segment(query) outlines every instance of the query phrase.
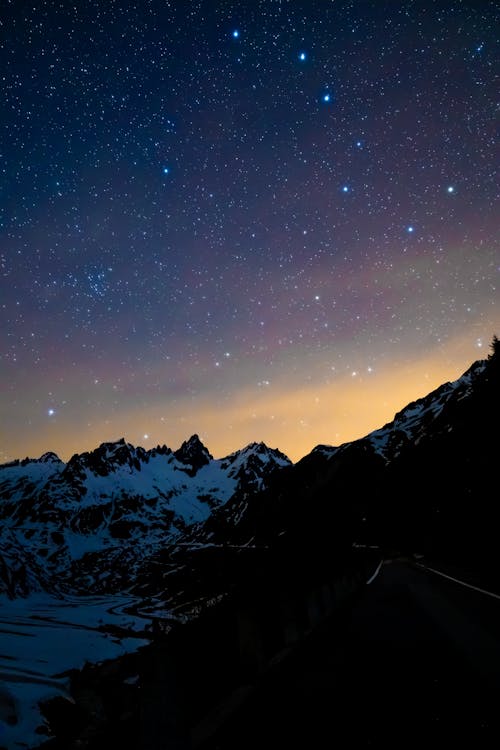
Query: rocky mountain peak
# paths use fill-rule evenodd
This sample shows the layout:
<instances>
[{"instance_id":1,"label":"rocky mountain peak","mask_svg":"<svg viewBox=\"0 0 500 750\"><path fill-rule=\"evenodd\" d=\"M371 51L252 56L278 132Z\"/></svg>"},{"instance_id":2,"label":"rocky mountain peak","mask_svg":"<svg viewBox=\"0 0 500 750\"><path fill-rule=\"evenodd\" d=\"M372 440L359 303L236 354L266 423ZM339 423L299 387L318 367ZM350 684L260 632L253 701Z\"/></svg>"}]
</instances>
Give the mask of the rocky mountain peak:
<instances>
[{"instance_id":1,"label":"rocky mountain peak","mask_svg":"<svg viewBox=\"0 0 500 750\"><path fill-rule=\"evenodd\" d=\"M41 464L48 464L50 463L61 464L63 463L57 454L52 451L48 451L45 453L38 459Z\"/></svg>"},{"instance_id":2,"label":"rocky mountain peak","mask_svg":"<svg viewBox=\"0 0 500 750\"><path fill-rule=\"evenodd\" d=\"M141 448L137 448L126 442L123 437L118 440L113 442L105 442L100 444L99 447L92 451L74 455L67 464L66 469L67 473L83 474L87 469L97 475L105 476L120 466L128 465L131 469L134 468L140 472L141 462L147 459L145 450Z\"/></svg>"},{"instance_id":3,"label":"rocky mountain peak","mask_svg":"<svg viewBox=\"0 0 500 750\"><path fill-rule=\"evenodd\" d=\"M48 463L61 464L63 463L56 453L52 452L53 451L48 451L43 454L38 460L39 463Z\"/></svg>"},{"instance_id":4,"label":"rocky mountain peak","mask_svg":"<svg viewBox=\"0 0 500 750\"><path fill-rule=\"evenodd\" d=\"M261 456L267 456L272 458L279 464L287 465L291 464L290 459L283 453L279 450L274 448L270 448L267 444L261 441L252 443L248 446L246 450L250 451L257 454Z\"/></svg>"},{"instance_id":5,"label":"rocky mountain peak","mask_svg":"<svg viewBox=\"0 0 500 750\"><path fill-rule=\"evenodd\" d=\"M193 434L188 440L183 442L180 448L173 454L179 462L191 468L190 474L194 476L201 467L208 464L214 459L202 442L197 434Z\"/></svg>"}]
</instances>

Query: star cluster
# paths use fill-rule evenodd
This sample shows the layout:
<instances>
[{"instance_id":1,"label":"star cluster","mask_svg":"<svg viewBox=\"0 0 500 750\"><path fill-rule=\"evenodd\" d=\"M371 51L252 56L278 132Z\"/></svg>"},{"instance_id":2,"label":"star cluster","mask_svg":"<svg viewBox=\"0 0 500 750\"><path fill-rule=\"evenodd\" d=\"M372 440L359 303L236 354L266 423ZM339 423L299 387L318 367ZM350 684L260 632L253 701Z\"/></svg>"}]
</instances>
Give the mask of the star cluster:
<instances>
[{"instance_id":1,"label":"star cluster","mask_svg":"<svg viewBox=\"0 0 500 750\"><path fill-rule=\"evenodd\" d=\"M123 435L133 443L175 445L197 431L216 456L262 439L297 459L315 445L353 439L391 419L396 409L463 371L472 360L486 355L492 334L500 331L497 151L498 8L496 2L427 2L279 0L193 2L89 0L85 3L4 1L1 10L0 66L3 98L0 144L2 202L0 208L2 427L0 461L53 449L63 457Z\"/></svg>"}]
</instances>

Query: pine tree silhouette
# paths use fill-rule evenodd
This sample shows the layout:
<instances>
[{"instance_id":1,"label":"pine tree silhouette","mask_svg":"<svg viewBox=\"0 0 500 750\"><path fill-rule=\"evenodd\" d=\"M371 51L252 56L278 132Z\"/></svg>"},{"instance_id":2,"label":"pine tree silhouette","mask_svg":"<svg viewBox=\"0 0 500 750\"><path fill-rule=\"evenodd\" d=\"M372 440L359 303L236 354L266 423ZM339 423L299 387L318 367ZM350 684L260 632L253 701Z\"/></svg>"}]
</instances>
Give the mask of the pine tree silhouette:
<instances>
[{"instance_id":1,"label":"pine tree silhouette","mask_svg":"<svg viewBox=\"0 0 500 750\"><path fill-rule=\"evenodd\" d=\"M488 358L489 359L500 359L500 339L495 335L494 334L491 345L491 352Z\"/></svg>"}]
</instances>

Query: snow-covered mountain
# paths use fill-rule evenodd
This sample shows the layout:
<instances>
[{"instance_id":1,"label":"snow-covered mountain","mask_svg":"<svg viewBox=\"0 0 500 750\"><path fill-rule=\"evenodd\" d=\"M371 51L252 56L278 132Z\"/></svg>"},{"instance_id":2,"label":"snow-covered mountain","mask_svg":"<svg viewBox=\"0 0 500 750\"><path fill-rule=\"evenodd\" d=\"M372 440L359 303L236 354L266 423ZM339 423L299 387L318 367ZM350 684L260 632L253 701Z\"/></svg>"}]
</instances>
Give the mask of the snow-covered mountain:
<instances>
[{"instance_id":1,"label":"snow-covered mountain","mask_svg":"<svg viewBox=\"0 0 500 750\"><path fill-rule=\"evenodd\" d=\"M36 460L17 461L0 467L0 590L13 597L35 589L107 593L147 588L156 568L170 565L169 549L180 544L251 544L255 541L268 543L287 532L289 538L307 539L310 547L351 544L354 539L382 537L386 529L400 530L404 524L416 538L426 527L434 529L439 512L454 523L460 512L465 517L466 502L487 475L489 461L493 466L490 434L483 428L498 407L498 350L493 358L476 362L456 381L447 383L396 413L394 420L362 438L336 447L320 445L294 465L279 451L257 442L224 458L215 460L195 434L175 452L163 445L148 451L121 441L101 444L95 451L73 456L66 464L51 452ZM454 492L454 503L446 503Z\"/></svg>"},{"instance_id":2,"label":"snow-covered mountain","mask_svg":"<svg viewBox=\"0 0 500 750\"><path fill-rule=\"evenodd\" d=\"M276 469L291 464L287 456L262 444L253 444L222 459L214 459L196 434L175 451L163 446L148 450L126 443L124 439L111 443L104 443L92 452L74 455L66 464L51 452L39 458L12 462L0 467L0 589L12 596L21 595L36 589L89 591L124 590L129 588L141 563L164 546L179 539L194 525L206 520L214 509L219 508L236 496L240 499L265 487L269 477Z\"/></svg>"},{"instance_id":3,"label":"snow-covered mountain","mask_svg":"<svg viewBox=\"0 0 500 750\"><path fill-rule=\"evenodd\" d=\"M0 746L38 746L52 730L38 706L55 695L68 697L68 670L133 652L156 635L150 621L194 618L205 608L217 616L217 602L259 593L264 580L288 589L299 589L309 574L320 583L349 568L353 548L376 545L385 552L417 550L440 560L459 561L463 570L476 568L492 590L498 589L498 499L496 469L498 459L500 414L500 343L494 339L494 357L473 364L456 382L448 383L402 409L391 422L360 439L337 447L320 445L294 465L280 452L255 443L216 461L195 435L174 452L165 446L147 451L124 442L104 443L92 452L74 456L65 464L53 453L0 466L0 605L7 641L0 664L4 679L0 704L5 716ZM228 615L223 606L210 628L218 627ZM136 668L124 681L137 680ZM113 697L118 682L111 681ZM87 692L80 701L89 705Z\"/></svg>"}]
</instances>

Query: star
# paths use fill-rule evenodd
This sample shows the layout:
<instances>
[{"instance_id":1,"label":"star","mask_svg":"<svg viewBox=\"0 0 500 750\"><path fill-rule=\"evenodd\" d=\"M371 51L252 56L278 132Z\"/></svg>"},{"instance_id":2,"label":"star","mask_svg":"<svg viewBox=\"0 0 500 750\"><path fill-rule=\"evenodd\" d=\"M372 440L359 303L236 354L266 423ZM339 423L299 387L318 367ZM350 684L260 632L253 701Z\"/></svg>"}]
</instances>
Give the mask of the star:
<instances>
[{"instance_id":1,"label":"star","mask_svg":"<svg viewBox=\"0 0 500 750\"><path fill-rule=\"evenodd\" d=\"M0 370L2 423L13 455L45 452L48 432L55 452L80 451L117 436L104 417L113 413L126 438L153 445L160 436L145 438L136 417L137 404L144 404L146 424L158 398L169 410L161 440L182 444L185 424L203 432L219 398L234 422L234 444L225 444L224 419L216 426L211 451L240 449L245 419L235 417L251 390L268 377L281 392L276 410L276 434L254 434L257 439L272 439L283 452L304 450L290 428L299 418L294 395L305 387L322 388L324 359L331 354L337 370L325 374L351 386L370 380L380 389L387 371L378 362L414 360L428 339L450 347L458 336L468 340L452 351L486 352L488 331L500 321L498 234L493 208L497 195L491 167L491 129L484 114L495 109L493 51L495 10L493 4L455 3L453 13L437 2L424 25L416 3L405 3L404 34L393 33L402 20L398 3L384 3L384 23L360 3L297 3L279 1L242 4L193 2L169 24L160 6L176 4L148 2L148 22L131 35L132 14L115 14L111 2L94 19L85 59L76 57L71 40L79 33L80 15L68 13L50 31L49 52L41 41L30 45L30 65L5 70L5 127L0 130L0 147L13 211L0 205L0 305L8 338ZM22 25L3 41L8 59L21 59L40 20L36 3L25 3ZM337 428L324 417L325 440L335 439ZM390 60L398 62L392 81L384 81ZM362 351L375 361L371 376ZM410 94L422 96L415 111ZM76 427L93 424L87 436ZM476 336L482 336L483 349L475 349Z\"/></svg>"}]
</instances>

